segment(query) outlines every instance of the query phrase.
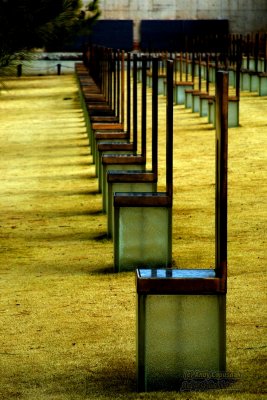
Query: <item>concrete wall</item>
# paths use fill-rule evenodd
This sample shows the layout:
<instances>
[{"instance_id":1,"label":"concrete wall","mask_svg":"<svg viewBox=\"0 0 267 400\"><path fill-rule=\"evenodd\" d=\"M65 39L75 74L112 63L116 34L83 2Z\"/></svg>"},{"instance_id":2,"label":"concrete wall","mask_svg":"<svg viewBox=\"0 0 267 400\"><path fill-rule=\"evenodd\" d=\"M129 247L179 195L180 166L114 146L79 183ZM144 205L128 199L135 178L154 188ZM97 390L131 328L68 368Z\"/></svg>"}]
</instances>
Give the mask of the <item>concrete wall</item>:
<instances>
[{"instance_id":1,"label":"concrete wall","mask_svg":"<svg viewBox=\"0 0 267 400\"><path fill-rule=\"evenodd\" d=\"M228 19L231 33L242 33L242 34L259 31L267 31L267 0L100 0L99 2L102 12L101 19L130 19L135 20L134 37L137 41L139 37L139 22L143 19Z\"/></svg>"}]
</instances>

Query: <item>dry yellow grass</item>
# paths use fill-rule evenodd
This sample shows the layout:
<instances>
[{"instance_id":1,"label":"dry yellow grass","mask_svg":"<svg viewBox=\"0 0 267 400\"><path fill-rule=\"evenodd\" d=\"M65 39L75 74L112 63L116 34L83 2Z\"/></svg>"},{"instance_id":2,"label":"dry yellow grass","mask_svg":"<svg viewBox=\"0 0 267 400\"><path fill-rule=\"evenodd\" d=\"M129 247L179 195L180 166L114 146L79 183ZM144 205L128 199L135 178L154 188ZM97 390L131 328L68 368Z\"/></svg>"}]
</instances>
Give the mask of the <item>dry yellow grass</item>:
<instances>
[{"instance_id":1,"label":"dry yellow grass","mask_svg":"<svg viewBox=\"0 0 267 400\"><path fill-rule=\"evenodd\" d=\"M260 98L252 94L242 94L240 114L241 127L229 129L229 267L227 315L227 369L236 379L226 389L189 393L172 392L137 394L135 383L135 284L134 273L113 274L113 243L105 238L107 217L101 213L102 197L97 192L97 185L74 76L9 79L0 95L1 164L0 223L1 248L0 253L0 335L1 339L0 362L0 399L72 400L85 399L165 399L228 400L263 399L266 388L266 209L266 172L267 98ZM178 267L214 267L214 150L215 132L207 122L182 106L175 106L173 241L173 263ZM165 98L159 95L160 110L160 189L164 183L164 120Z\"/></svg>"}]
</instances>

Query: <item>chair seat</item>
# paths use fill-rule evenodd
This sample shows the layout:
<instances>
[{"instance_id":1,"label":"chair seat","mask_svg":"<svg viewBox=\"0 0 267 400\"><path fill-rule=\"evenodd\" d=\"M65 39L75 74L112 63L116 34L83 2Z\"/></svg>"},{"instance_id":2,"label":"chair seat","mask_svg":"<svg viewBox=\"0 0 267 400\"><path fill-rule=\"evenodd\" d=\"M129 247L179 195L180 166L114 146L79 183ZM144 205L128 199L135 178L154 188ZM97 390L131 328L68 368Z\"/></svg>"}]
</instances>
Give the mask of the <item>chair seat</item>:
<instances>
[{"instance_id":1,"label":"chair seat","mask_svg":"<svg viewBox=\"0 0 267 400\"><path fill-rule=\"evenodd\" d=\"M216 276L216 272L211 269L154 269L137 269L137 292L141 294L213 294L224 293L226 292L225 281Z\"/></svg>"}]
</instances>

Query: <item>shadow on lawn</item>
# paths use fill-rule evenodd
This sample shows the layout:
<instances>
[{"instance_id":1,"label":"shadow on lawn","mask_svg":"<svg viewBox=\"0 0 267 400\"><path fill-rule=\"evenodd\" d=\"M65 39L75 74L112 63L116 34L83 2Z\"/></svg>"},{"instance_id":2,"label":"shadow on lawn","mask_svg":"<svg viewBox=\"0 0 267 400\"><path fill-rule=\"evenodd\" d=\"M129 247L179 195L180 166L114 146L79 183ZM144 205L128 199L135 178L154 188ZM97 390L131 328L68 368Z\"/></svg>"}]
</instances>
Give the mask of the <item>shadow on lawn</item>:
<instances>
[{"instance_id":1,"label":"shadow on lawn","mask_svg":"<svg viewBox=\"0 0 267 400\"><path fill-rule=\"evenodd\" d=\"M97 373L89 373L85 378L85 395L88 396L91 394L105 395L109 394L112 398L114 395L114 398L119 395L126 395L130 393L136 393L137 389L136 382L135 369L135 365L131 364L129 360L113 360L113 364L108 367L103 367L102 370Z\"/></svg>"}]
</instances>

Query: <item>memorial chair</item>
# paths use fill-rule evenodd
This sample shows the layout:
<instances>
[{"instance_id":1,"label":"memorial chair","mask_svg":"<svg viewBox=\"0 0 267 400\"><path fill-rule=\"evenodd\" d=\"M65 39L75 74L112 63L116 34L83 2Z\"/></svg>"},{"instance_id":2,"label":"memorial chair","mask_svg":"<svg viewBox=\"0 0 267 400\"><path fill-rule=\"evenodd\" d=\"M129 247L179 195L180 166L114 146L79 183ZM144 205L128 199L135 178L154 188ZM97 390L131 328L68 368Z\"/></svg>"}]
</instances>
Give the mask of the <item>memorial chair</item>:
<instances>
[{"instance_id":1,"label":"memorial chair","mask_svg":"<svg viewBox=\"0 0 267 400\"><path fill-rule=\"evenodd\" d=\"M101 173L102 167L101 163L102 155L105 154L136 153L137 149L137 128L135 118L137 119L137 82L136 78L137 70L137 57L136 53L131 61L131 54L128 52L126 60L127 65L126 84L126 102L127 124L126 128L127 138L122 139L114 137L114 135L110 135L109 132L97 132L95 135L95 159L96 175L101 182ZM131 124L132 108L134 113L133 124L133 131L131 136ZM124 86L124 73L121 77L121 85ZM132 71L133 83L133 91L131 88L131 73ZM124 96L122 96L122 101L124 101ZM99 185L99 190L101 190L101 185Z\"/></svg>"},{"instance_id":2,"label":"memorial chair","mask_svg":"<svg viewBox=\"0 0 267 400\"><path fill-rule=\"evenodd\" d=\"M114 170L107 171L107 185L106 206L108 221L107 230L109 238L113 236L114 216L113 197L115 192L157 192L158 168L158 58L154 58L152 61L152 137L152 169L143 171L135 170L120 170L122 171ZM146 84L147 78L146 69L147 61L147 57L143 56L142 61L142 107L142 135L147 136L147 104L146 100L147 94Z\"/></svg>"},{"instance_id":3,"label":"memorial chair","mask_svg":"<svg viewBox=\"0 0 267 400\"><path fill-rule=\"evenodd\" d=\"M202 378L208 387L211 378L225 374L226 368L226 303L227 281L227 158L228 136L228 73L219 71L217 75L216 90L217 117L216 130L216 188L215 192L216 204L215 229L215 269L184 269L158 268L156 262L150 270L147 264L141 262L136 272L137 308L137 382L138 391L173 390L197 390L195 382ZM151 243L151 251L158 245Z\"/></svg>"},{"instance_id":4,"label":"memorial chair","mask_svg":"<svg viewBox=\"0 0 267 400\"><path fill-rule=\"evenodd\" d=\"M166 132L166 191L149 193L147 192L123 192L114 194L114 268L116 272L133 270L140 265L146 266L148 268L154 265L158 265L164 267L170 266L172 261L172 217L173 165L173 61L168 60L167 65Z\"/></svg>"},{"instance_id":5,"label":"memorial chair","mask_svg":"<svg viewBox=\"0 0 267 400\"><path fill-rule=\"evenodd\" d=\"M145 123L146 115L144 111L146 102L146 99L144 91L144 85L142 85L143 89L141 97L142 108L141 119L141 123L142 127L141 132L141 153L137 153L138 147L138 120L137 87L138 82L137 73L137 57L135 54L133 61L133 107L132 111L133 117L133 141L134 145L133 150L126 154L126 151L113 152L112 154L103 154L99 163L99 191L102 192L102 196L103 212L107 212L107 198L108 194L107 175L108 171L115 170L113 171L125 170L123 171L135 170L144 171L146 167L146 127Z\"/></svg>"},{"instance_id":6,"label":"memorial chair","mask_svg":"<svg viewBox=\"0 0 267 400\"><path fill-rule=\"evenodd\" d=\"M188 90L193 90L194 86L194 84L193 80L188 80L188 56L187 52L185 56L183 59L183 55L181 51L178 61L176 58L174 68L175 66L175 71L174 92L174 98L175 104L180 105L185 104L185 91ZM177 79L177 72L179 72L179 79ZM184 80L184 76L185 74L185 78Z\"/></svg>"}]
</instances>

